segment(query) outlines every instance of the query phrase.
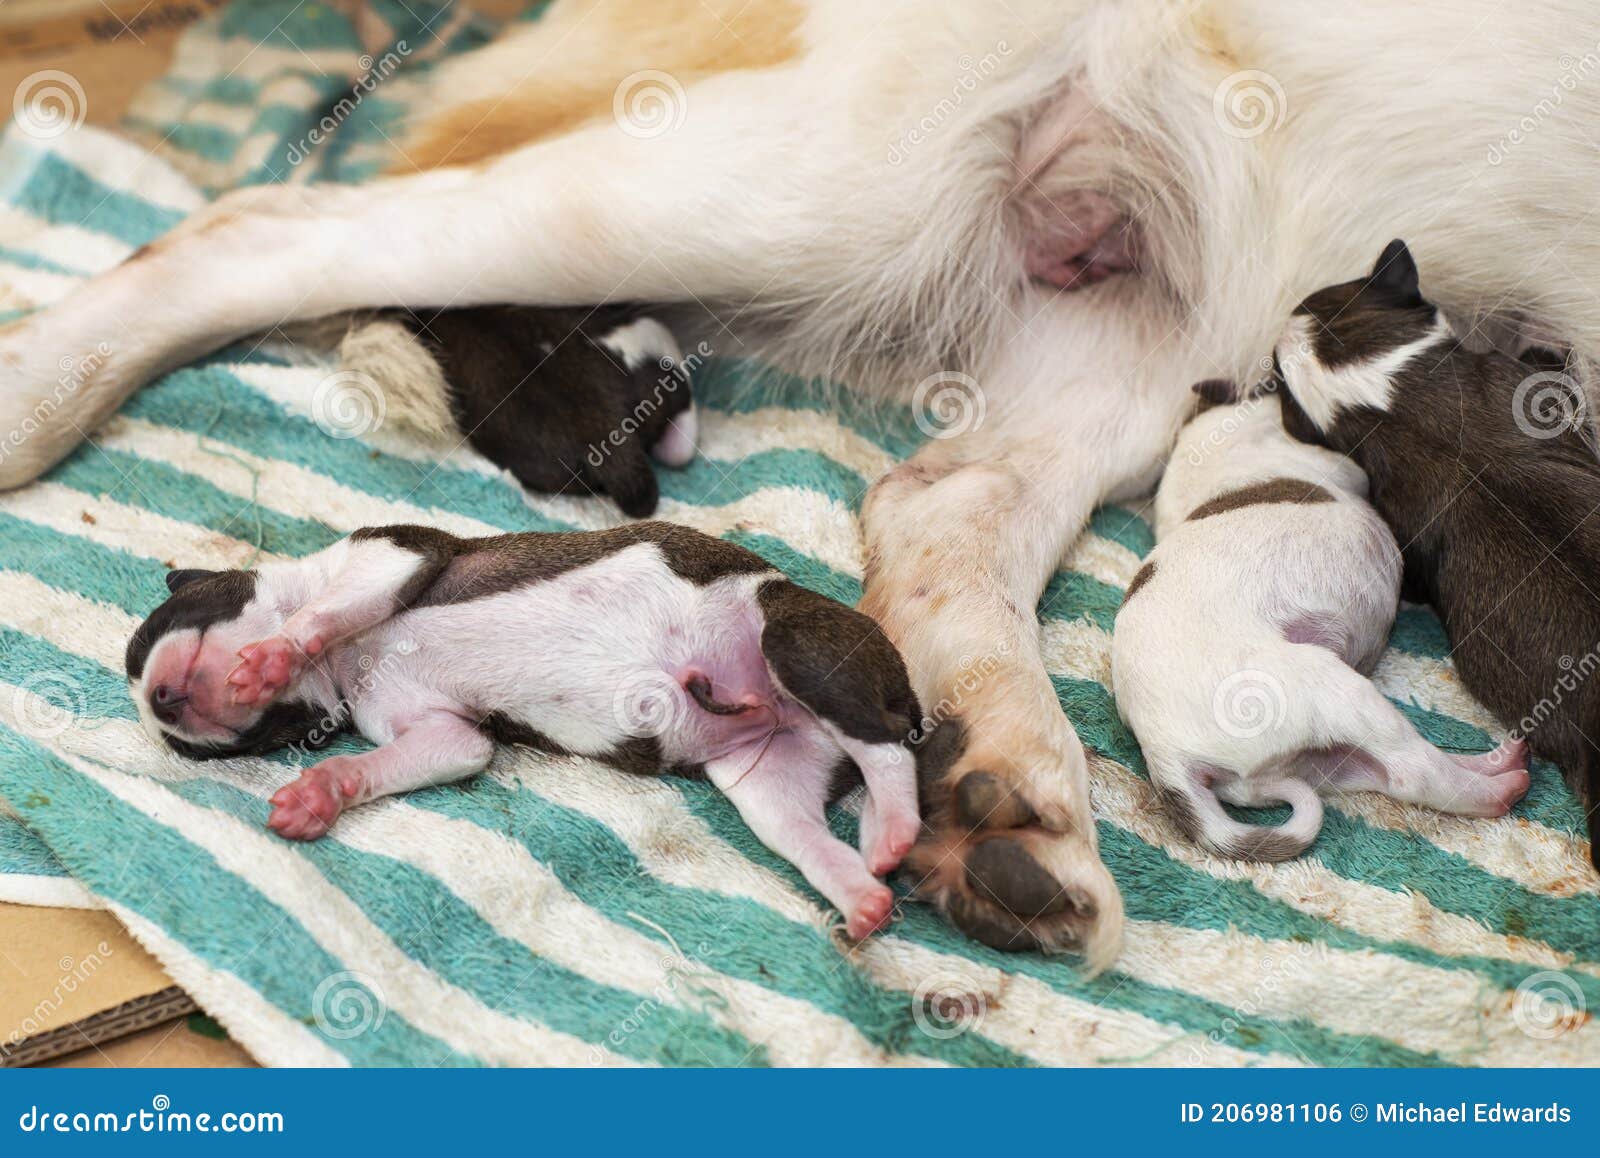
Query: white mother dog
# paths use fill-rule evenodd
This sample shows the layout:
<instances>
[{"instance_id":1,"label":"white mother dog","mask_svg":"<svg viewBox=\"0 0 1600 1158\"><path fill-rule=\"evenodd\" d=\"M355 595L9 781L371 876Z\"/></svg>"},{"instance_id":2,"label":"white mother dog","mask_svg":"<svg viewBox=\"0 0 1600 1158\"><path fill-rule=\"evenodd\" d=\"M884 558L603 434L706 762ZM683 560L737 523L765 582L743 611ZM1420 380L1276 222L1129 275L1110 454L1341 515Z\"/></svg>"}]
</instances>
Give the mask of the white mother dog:
<instances>
[{"instance_id":1,"label":"white mother dog","mask_svg":"<svg viewBox=\"0 0 1600 1158\"><path fill-rule=\"evenodd\" d=\"M397 174L361 188L300 187L239 192L57 305L0 333L0 432L42 425L0 462L0 486L21 486L59 458L145 380L237 337L283 321L370 307L696 301L730 325L742 352L908 394L939 371L979 392L967 422L879 481L866 504L866 601L906 656L923 704L957 701L968 744L930 796L922 889L965 925L1022 922L1015 944L1084 947L1099 962L1116 953L1121 903L1098 855L1084 752L1046 677L1032 607L1095 503L1148 488L1189 405L1188 383L1210 375L1252 381L1296 300L1367 262L1388 237L1407 236L1430 272L1430 298L1513 339L1570 348L1585 369L1600 351L1600 229L1585 225L1600 178L1600 8L1588 0L1423 0L1403 6L1369 0L961 0L933 6L834 0L558 0L543 19L438 72L434 101ZM1051 903L985 887L967 870L974 826L1015 846L1064 887ZM105 341L112 353L71 399L52 398L59 363ZM975 692L951 693L972 655L999 656L1002 667Z\"/></svg>"}]
</instances>

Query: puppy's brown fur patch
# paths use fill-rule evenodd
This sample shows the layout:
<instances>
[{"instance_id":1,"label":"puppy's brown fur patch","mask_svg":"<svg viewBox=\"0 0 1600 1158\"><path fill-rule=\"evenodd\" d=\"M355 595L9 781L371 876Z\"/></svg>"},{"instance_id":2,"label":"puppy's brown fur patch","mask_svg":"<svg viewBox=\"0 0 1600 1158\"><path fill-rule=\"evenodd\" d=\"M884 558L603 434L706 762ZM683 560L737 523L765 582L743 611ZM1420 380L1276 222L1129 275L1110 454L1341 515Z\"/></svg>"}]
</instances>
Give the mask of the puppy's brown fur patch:
<instances>
[{"instance_id":1,"label":"puppy's brown fur patch","mask_svg":"<svg viewBox=\"0 0 1600 1158\"><path fill-rule=\"evenodd\" d=\"M1312 504L1332 502L1334 497L1321 486L1304 480L1285 478L1274 478L1245 486L1218 496L1198 506L1187 516L1190 522L1251 505L1278 503Z\"/></svg>"},{"instance_id":2,"label":"puppy's brown fur patch","mask_svg":"<svg viewBox=\"0 0 1600 1158\"><path fill-rule=\"evenodd\" d=\"M530 60L530 74L507 93L452 108L423 126L407 146L397 172L480 164L534 142L554 137L611 114L619 85L633 73L648 70L664 71L685 88L706 77L729 71L774 67L798 56L801 46L799 31L806 9L794 0L569 0L544 17L541 26L550 31L544 60Z\"/></svg>"}]
</instances>

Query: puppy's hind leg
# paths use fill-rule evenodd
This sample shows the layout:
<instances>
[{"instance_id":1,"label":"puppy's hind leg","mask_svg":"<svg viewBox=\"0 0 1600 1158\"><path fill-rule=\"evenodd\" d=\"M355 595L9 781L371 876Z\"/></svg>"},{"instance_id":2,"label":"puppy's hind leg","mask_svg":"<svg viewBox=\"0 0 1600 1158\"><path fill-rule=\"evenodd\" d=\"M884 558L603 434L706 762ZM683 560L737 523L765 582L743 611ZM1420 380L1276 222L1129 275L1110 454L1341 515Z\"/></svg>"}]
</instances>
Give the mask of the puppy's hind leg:
<instances>
[{"instance_id":1,"label":"puppy's hind leg","mask_svg":"<svg viewBox=\"0 0 1600 1158\"><path fill-rule=\"evenodd\" d=\"M812 886L844 915L849 936L860 940L888 921L893 905L893 893L870 873L861 855L834 835L826 823L825 810L838 754L819 729L810 728L779 733L758 753L744 747L705 766L709 779L731 800L750 829L768 848L794 865Z\"/></svg>"},{"instance_id":2,"label":"puppy's hind leg","mask_svg":"<svg viewBox=\"0 0 1600 1158\"><path fill-rule=\"evenodd\" d=\"M1317 770L1327 786L1344 790L1381 792L1396 799L1456 814L1489 817L1503 816L1529 789L1528 744L1520 738L1511 738L1489 753L1470 756L1445 753L1428 742L1394 704L1387 700L1372 682L1321 648L1305 646L1301 663L1308 687L1316 689L1316 697L1305 706L1313 719L1313 734L1326 738L1328 749L1316 757Z\"/></svg>"},{"instance_id":3,"label":"puppy's hind leg","mask_svg":"<svg viewBox=\"0 0 1600 1158\"><path fill-rule=\"evenodd\" d=\"M873 619L785 580L764 583L757 595L765 620L760 644L769 669L781 687L816 715L825 731L859 766L870 800L870 823L863 828L863 851L872 874L882 875L896 868L917 840L920 831L915 760L908 746L920 724L920 710L901 657Z\"/></svg>"}]
</instances>

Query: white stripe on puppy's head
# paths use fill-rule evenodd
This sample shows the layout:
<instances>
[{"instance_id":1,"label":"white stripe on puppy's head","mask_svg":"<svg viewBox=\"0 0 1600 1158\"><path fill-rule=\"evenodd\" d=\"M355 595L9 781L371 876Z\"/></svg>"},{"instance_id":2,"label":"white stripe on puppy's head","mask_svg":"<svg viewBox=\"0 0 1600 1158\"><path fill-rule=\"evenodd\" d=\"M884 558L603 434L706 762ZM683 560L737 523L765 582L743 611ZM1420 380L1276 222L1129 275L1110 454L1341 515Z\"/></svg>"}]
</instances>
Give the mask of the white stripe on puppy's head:
<instances>
[{"instance_id":1,"label":"white stripe on puppy's head","mask_svg":"<svg viewBox=\"0 0 1600 1158\"><path fill-rule=\"evenodd\" d=\"M1395 240L1386 247L1369 275L1321 289L1306 298L1294 312L1273 353L1279 377L1312 424L1325 435L1343 412L1365 407L1384 412L1390 407L1396 374L1417 355L1454 335L1441 312L1421 295L1416 264L1403 241Z\"/></svg>"}]
</instances>

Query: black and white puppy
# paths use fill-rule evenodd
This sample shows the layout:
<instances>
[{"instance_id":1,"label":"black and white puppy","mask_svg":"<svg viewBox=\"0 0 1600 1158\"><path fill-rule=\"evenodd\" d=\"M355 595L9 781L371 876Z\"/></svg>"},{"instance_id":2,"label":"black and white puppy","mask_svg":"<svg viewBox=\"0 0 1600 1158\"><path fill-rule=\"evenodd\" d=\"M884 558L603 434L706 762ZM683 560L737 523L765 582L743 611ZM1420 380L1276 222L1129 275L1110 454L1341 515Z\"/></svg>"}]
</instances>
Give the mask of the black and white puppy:
<instances>
[{"instance_id":1,"label":"black and white puppy","mask_svg":"<svg viewBox=\"0 0 1600 1158\"><path fill-rule=\"evenodd\" d=\"M1417 266L1403 241L1393 241L1368 275L1315 292L1298 307L1276 349L1277 375L1287 388L1283 417L1291 435L1347 453L1368 473L1371 500L1390 525L1403 550L1407 594L1434 605L1450 639L1454 662L1466 687L1503 721L1530 740L1534 753L1556 761L1593 809L1600 774L1600 681L1586 681L1600 638L1600 465L1584 439L1577 391L1553 425L1534 393L1563 388L1556 375L1508 356L1465 349L1439 310L1421 295ZM1595 817L1590 813L1591 856L1600 864Z\"/></svg>"},{"instance_id":2,"label":"black and white puppy","mask_svg":"<svg viewBox=\"0 0 1600 1158\"><path fill-rule=\"evenodd\" d=\"M1188 834L1222 856L1277 861L1300 854L1314 842L1322 824L1321 793L1367 789L1450 812L1499 816L1527 792L1526 745L1518 740L1482 756L1456 756L1435 749L1364 675L1376 663L1390 631L1398 602L1401 562L1393 537L1365 498L1367 483L1359 466L1342 455L1292 439L1284 430L1278 398L1266 394L1203 410L1184 428L1155 497L1157 545L1131 583L1112 635L1112 674L1118 710L1140 742L1154 784ZM1248 806L1289 802L1294 815L1276 828L1246 824L1230 816L1219 801ZM1195 389L1214 402L1230 394L1228 383L1205 383Z\"/></svg>"},{"instance_id":3,"label":"black and white puppy","mask_svg":"<svg viewBox=\"0 0 1600 1158\"><path fill-rule=\"evenodd\" d=\"M526 488L543 493L606 494L630 517L653 515L660 496L650 457L667 466L684 466L693 459L698 431L690 379L691 368L669 328L639 306L616 305L579 308L532 308L493 306L441 311L397 311L370 318L347 335L340 351L345 367L368 374L384 388L391 415L430 438L464 437L480 454L512 473Z\"/></svg>"},{"instance_id":4,"label":"black and white puppy","mask_svg":"<svg viewBox=\"0 0 1600 1158\"><path fill-rule=\"evenodd\" d=\"M174 571L167 577L171 595L136 631L125 656L132 694L151 735L182 755L200 758L259 752L293 743L316 745L348 725L379 745L368 753L323 759L274 796L269 825L287 838L313 839L325 833L345 808L385 795L472 776L489 764L496 740L606 760L629 771L703 774L730 798L760 840L789 861L845 916L850 935L863 937L888 920L893 896L879 878L898 866L920 832L912 741L921 715L900 655L871 618L789 582L749 550L669 523L646 522L593 533L515 534L468 540L416 525L364 529L314 555L241 572ZM831 835L823 809L857 776L866 783L859 853Z\"/></svg>"}]
</instances>

